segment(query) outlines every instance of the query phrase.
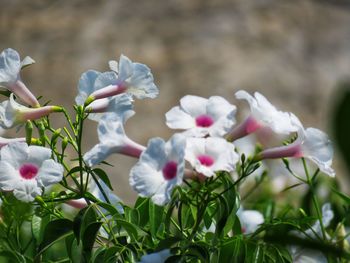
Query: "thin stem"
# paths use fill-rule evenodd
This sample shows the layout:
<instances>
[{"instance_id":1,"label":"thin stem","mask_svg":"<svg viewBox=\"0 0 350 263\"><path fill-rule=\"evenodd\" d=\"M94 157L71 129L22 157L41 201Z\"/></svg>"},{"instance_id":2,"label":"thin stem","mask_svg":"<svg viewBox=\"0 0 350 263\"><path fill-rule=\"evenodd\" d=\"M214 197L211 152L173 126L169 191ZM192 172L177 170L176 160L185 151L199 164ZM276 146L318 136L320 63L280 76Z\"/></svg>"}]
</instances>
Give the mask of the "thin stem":
<instances>
[{"instance_id":1,"label":"thin stem","mask_svg":"<svg viewBox=\"0 0 350 263\"><path fill-rule=\"evenodd\" d=\"M308 185L309 185L315 209L316 209L317 216L320 223L322 234L323 239L326 240L326 234L325 229L323 224L322 215L315 193L314 185L313 184L312 179L309 174L308 168L307 167L306 162L304 158L302 158L303 165L307 180ZM316 176L319 171L318 169L317 169L314 176L312 177Z\"/></svg>"}]
</instances>

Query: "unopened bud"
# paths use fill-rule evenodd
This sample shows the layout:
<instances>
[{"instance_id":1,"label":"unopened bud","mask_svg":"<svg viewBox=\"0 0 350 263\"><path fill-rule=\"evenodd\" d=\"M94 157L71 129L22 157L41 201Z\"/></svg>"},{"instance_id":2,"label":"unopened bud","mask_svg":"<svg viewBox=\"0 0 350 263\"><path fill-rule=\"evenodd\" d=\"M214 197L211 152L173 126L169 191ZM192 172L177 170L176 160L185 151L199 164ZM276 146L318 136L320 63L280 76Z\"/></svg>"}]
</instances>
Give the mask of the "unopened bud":
<instances>
[{"instance_id":1,"label":"unopened bud","mask_svg":"<svg viewBox=\"0 0 350 263\"><path fill-rule=\"evenodd\" d=\"M28 145L30 145L32 140L32 135L33 127L32 122L28 120L26 123L25 127L26 135L26 141Z\"/></svg>"}]
</instances>

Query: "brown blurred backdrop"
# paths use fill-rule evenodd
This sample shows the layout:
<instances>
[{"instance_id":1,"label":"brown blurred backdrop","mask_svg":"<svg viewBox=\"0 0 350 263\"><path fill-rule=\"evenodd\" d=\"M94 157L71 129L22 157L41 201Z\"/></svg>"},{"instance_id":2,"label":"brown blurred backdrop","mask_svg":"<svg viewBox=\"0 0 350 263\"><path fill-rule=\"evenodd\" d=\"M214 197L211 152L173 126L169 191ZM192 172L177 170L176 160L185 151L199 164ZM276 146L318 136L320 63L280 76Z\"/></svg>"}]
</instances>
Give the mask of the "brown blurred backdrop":
<instances>
[{"instance_id":1,"label":"brown blurred backdrop","mask_svg":"<svg viewBox=\"0 0 350 263\"><path fill-rule=\"evenodd\" d=\"M47 100L52 100L52 104L62 105L70 109L75 97L78 79L83 72L89 69L104 71L108 69L107 60L118 59L121 53L138 62L145 63L151 68L161 95L155 100L136 101L136 114L128 123L126 128L129 137L140 143L146 144L149 138L156 136L168 138L172 133L164 124L164 113L176 104L183 95L190 94L203 96L220 95L235 103L234 92L239 89L260 92L281 109L293 112L300 117L306 127L311 126L328 131L329 116L337 82L350 77L350 2L346 0L323 1L319 0L235 0L171 0L167 1L145 0L57 0L0 0L0 50L11 47L19 51L22 57L29 54L37 63L24 71L22 75L24 80L36 95L42 95ZM115 156L108 160L116 166L108 170L118 195L130 202L135 196L128 184L128 171L136 160ZM85 150L89 149L97 141L95 123L89 123L85 135ZM57 127L63 125L63 119L58 118Z\"/></svg>"}]
</instances>

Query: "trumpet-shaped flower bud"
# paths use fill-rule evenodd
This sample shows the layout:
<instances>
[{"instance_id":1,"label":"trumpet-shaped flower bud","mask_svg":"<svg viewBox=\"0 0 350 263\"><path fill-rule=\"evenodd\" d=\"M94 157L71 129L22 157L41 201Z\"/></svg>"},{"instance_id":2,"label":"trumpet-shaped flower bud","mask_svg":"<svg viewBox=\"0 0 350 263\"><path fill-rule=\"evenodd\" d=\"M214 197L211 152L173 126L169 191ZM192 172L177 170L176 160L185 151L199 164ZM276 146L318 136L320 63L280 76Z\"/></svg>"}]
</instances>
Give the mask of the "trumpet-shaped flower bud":
<instances>
[{"instance_id":1,"label":"trumpet-shaped flower bud","mask_svg":"<svg viewBox=\"0 0 350 263\"><path fill-rule=\"evenodd\" d=\"M42 187L47 187L61 181L63 176L63 166L51 159L51 150L47 148L38 146L29 146L23 142L13 142L1 148L0 155L0 189L3 191L13 191L14 196L18 199L27 202L33 201L36 196L42 194Z\"/></svg>"},{"instance_id":2,"label":"trumpet-shaped flower bud","mask_svg":"<svg viewBox=\"0 0 350 263\"><path fill-rule=\"evenodd\" d=\"M160 138L154 138L149 141L147 148L141 155L140 159L136 165L131 169L129 182L133 189L138 192L139 195L143 197L150 197L155 204L159 205L163 205L169 202L173 187L182 183L184 172L184 156L186 141L185 137L179 134L174 134L168 142L166 142Z\"/></svg>"},{"instance_id":3,"label":"trumpet-shaped flower bud","mask_svg":"<svg viewBox=\"0 0 350 263\"><path fill-rule=\"evenodd\" d=\"M103 115L100 120L98 126L98 137L100 142L84 155L84 160L89 166L93 166L100 163L104 160L110 155L114 153L118 153L138 158L145 147L141 145L136 143L126 136L124 129L123 124L128 118L134 114L134 111L129 107L121 107L119 112L111 113Z\"/></svg>"},{"instance_id":4,"label":"trumpet-shaped flower bud","mask_svg":"<svg viewBox=\"0 0 350 263\"><path fill-rule=\"evenodd\" d=\"M192 166L195 170L195 171L208 177L215 175L215 172L220 171L225 171L230 172L234 170L235 166L239 159L239 155L235 152L235 148L233 144L228 142L222 138L214 138L210 137L208 138L188 138L186 143L185 158Z\"/></svg>"},{"instance_id":5,"label":"trumpet-shaped flower bud","mask_svg":"<svg viewBox=\"0 0 350 263\"><path fill-rule=\"evenodd\" d=\"M0 104L0 126L3 128L12 128L18 124L26 122L28 120L34 120L48 115L53 112L62 111L61 107L55 106L47 106L36 108L29 108L22 105L16 102L14 98L12 93L9 99L5 101Z\"/></svg>"},{"instance_id":6,"label":"trumpet-shaped flower bud","mask_svg":"<svg viewBox=\"0 0 350 263\"><path fill-rule=\"evenodd\" d=\"M101 89L95 89L95 91L91 93L85 102L85 104L89 104L94 100L114 96L125 92L131 94L139 99L148 98L155 98L159 93L158 89L154 83L153 76L150 69L146 65L138 63L133 63L130 59L123 55L121 55L118 66L118 70L116 71L116 61L110 61L111 68L117 77L117 79L113 79L106 85ZM104 84L107 84L105 81Z\"/></svg>"},{"instance_id":7,"label":"trumpet-shaped flower bud","mask_svg":"<svg viewBox=\"0 0 350 263\"><path fill-rule=\"evenodd\" d=\"M306 158L313 162L318 166L321 171L333 177L335 176L335 171L331 168L333 155L333 149L332 144L328 137L325 133L320 130L313 128L308 128L305 130L299 120L294 116L294 122L299 126L298 137L294 142L286 146L277 147L264 150L260 154L260 159L269 159L291 157L301 158L302 157Z\"/></svg>"},{"instance_id":8,"label":"trumpet-shaped flower bud","mask_svg":"<svg viewBox=\"0 0 350 263\"><path fill-rule=\"evenodd\" d=\"M166 124L173 129L186 129L184 135L192 137L203 137L209 135L215 137L219 137L225 135L235 123L235 119L236 107L228 102L223 98L218 96L213 96L208 99L196 96L187 95L180 100L180 106L173 107L171 110L166 113Z\"/></svg>"},{"instance_id":9,"label":"trumpet-shaped flower bud","mask_svg":"<svg viewBox=\"0 0 350 263\"><path fill-rule=\"evenodd\" d=\"M24 102L34 107L38 107L39 103L34 95L30 92L26 86L22 81L20 76L20 72L21 68L33 63L33 60L28 57L27 56L21 64L20 57L18 52L9 48L0 53L0 86L2 86L14 93Z\"/></svg>"},{"instance_id":10,"label":"trumpet-shaped flower bud","mask_svg":"<svg viewBox=\"0 0 350 263\"><path fill-rule=\"evenodd\" d=\"M245 136L256 131L258 129L264 126L268 127L278 134L285 134L287 135L298 130L297 126L293 124L292 119L292 114L290 113L279 111L262 95L256 91L253 98L248 92L241 90L235 93L237 99L245 99L249 103L251 111L251 115L241 124L239 126L235 127L228 133L227 138L230 141L232 141Z\"/></svg>"}]
</instances>

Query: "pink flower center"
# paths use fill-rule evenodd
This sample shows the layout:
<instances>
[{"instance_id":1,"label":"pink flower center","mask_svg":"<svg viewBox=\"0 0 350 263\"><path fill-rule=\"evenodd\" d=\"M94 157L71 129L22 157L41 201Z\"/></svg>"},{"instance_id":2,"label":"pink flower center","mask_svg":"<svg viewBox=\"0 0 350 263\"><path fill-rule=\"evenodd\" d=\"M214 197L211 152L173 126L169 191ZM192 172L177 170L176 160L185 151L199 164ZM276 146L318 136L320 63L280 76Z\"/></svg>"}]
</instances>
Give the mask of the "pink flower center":
<instances>
[{"instance_id":1,"label":"pink flower center","mask_svg":"<svg viewBox=\"0 0 350 263\"><path fill-rule=\"evenodd\" d=\"M26 163L22 165L19 170L21 177L28 180L31 179L32 179L37 175L38 171L38 167L35 165L30 163Z\"/></svg>"},{"instance_id":2,"label":"pink flower center","mask_svg":"<svg viewBox=\"0 0 350 263\"><path fill-rule=\"evenodd\" d=\"M202 165L209 167L212 165L213 165L214 161L214 160L211 156L207 155L199 155L197 159L199 160Z\"/></svg>"},{"instance_id":3,"label":"pink flower center","mask_svg":"<svg viewBox=\"0 0 350 263\"><path fill-rule=\"evenodd\" d=\"M196 118L196 125L200 127L210 127L214 122L213 118L211 116L204 114L202 115L201 115L197 117Z\"/></svg>"},{"instance_id":4,"label":"pink flower center","mask_svg":"<svg viewBox=\"0 0 350 263\"><path fill-rule=\"evenodd\" d=\"M166 163L162 170L163 173L163 177L167 180L171 180L175 178L177 173L177 163L173 161L170 161Z\"/></svg>"}]
</instances>

